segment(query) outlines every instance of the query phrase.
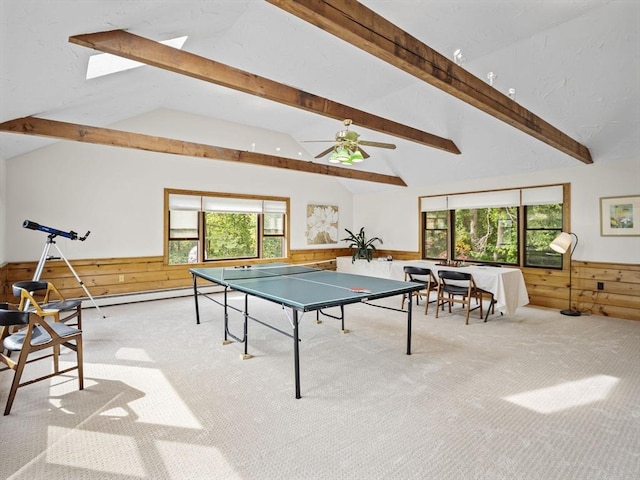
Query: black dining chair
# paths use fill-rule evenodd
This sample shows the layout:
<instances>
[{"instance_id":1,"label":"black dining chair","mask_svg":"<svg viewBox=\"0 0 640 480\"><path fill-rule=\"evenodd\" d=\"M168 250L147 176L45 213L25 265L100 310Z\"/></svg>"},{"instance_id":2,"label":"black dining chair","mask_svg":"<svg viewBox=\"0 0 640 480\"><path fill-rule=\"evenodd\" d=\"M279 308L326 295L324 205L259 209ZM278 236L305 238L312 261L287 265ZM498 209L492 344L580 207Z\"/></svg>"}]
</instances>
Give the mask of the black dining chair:
<instances>
[{"instance_id":1,"label":"black dining chair","mask_svg":"<svg viewBox=\"0 0 640 480\"><path fill-rule=\"evenodd\" d=\"M403 268L405 281L409 281L424 284L424 289L416 292L416 305L419 305L419 299L425 297L425 316L428 312L429 304L437 301L437 298L433 300L430 300L431 292L437 292L438 283L430 268L426 268L411 266L406 266ZM401 308L404 309L407 293L402 296Z\"/></svg>"},{"instance_id":2,"label":"black dining chair","mask_svg":"<svg viewBox=\"0 0 640 480\"><path fill-rule=\"evenodd\" d=\"M12 285L13 295L20 298L19 310L25 310L34 311L41 316L53 316L56 322L60 322L75 326L79 329L82 329L82 300L78 299L65 299L53 283L46 281L35 281L23 281L17 282ZM74 318L76 319L74 323L68 323Z\"/></svg>"},{"instance_id":3,"label":"black dining chair","mask_svg":"<svg viewBox=\"0 0 640 480\"><path fill-rule=\"evenodd\" d=\"M83 364L82 331L73 327L41 317L34 311L21 311L18 306L0 302L0 343L3 350L0 350L0 364L6 365L0 371L13 370L14 374L4 412L4 416L10 413L18 389L36 382L77 370L80 391L84 388L83 377ZM34 376L29 376L28 380L22 381L22 377L27 364L52 357L53 362L52 371L44 374L42 370ZM59 360L61 345L76 352L76 362L71 367L60 369ZM9 358L12 352L18 352L17 359ZM50 348L49 354L36 353Z\"/></svg>"},{"instance_id":4,"label":"black dining chair","mask_svg":"<svg viewBox=\"0 0 640 480\"><path fill-rule=\"evenodd\" d=\"M462 304L466 311L465 325L469 323L469 315L472 310L480 309L480 318L483 319L482 291L478 289L471 273L448 270L438 270L439 283L437 299L436 317L437 319L441 307L447 306L450 314L452 310L452 305L457 303ZM471 307L472 300L476 300L476 305Z\"/></svg>"}]
</instances>

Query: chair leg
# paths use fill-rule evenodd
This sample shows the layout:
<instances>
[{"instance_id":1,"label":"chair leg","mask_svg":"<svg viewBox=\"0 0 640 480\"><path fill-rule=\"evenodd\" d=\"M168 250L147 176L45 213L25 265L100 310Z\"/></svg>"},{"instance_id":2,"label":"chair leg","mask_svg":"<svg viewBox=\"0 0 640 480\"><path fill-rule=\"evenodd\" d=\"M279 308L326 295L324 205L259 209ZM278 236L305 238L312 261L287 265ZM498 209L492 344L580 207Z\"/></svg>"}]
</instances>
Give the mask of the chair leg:
<instances>
[{"instance_id":1,"label":"chair leg","mask_svg":"<svg viewBox=\"0 0 640 480\"><path fill-rule=\"evenodd\" d=\"M22 349L20 352L19 358L14 371L14 375L4 412L4 416L9 415L18 389L20 385L20 382L23 371L27 361L28 354L27 350Z\"/></svg>"},{"instance_id":2,"label":"chair leg","mask_svg":"<svg viewBox=\"0 0 640 480\"><path fill-rule=\"evenodd\" d=\"M487 309L486 315L485 315L484 320L485 324L488 320L488 317L490 313L495 314L495 304L496 302L493 295L491 295L490 304L488 308Z\"/></svg>"},{"instance_id":3,"label":"chair leg","mask_svg":"<svg viewBox=\"0 0 640 480\"><path fill-rule=\"evenodd\" d=\"M425 309L425 315L427 315L429 306L431 293L431 289L428 289L426 294Z\"/></svg>"},{"instance_id":4,"label":"chair leg","mask_svg":"<svg viewBox=\"0 0 640 480\"><path fill-rule=\"evenodd\" d=\"M463 300L463 305L466 306L466 313L465 324L468 325L469 323L469 317L471 309L471 298L469 297L464 297Z\"/></svg>"},{"instance_id":5,"label":"chair leg","mask_svg":"<svg viewBox=\"0 0 640 480\"><path fill-rule=\"evenodd\" d=\"M82 330L82 311L81 306L78 306L77 315L77 328L80 330Z\"/></svg>"},{"instance_id":6,"label":"chair leg","mask_svg":"<svg viewBox=\"0 0 640 480\"><path fill-rule=\"evenodd\" d=\"M53 351L53 363L54 373L58 374L59 370L59 365L60 347L59 345L55 345L52 347Z\"/></svg>"},{"instance_id":7,"label":"chair leg","mask_svg":"<svg viewBox=\"0 0 640 480\"><path fill-rule=\"evenodd\" d=\"M83 390L84 386L83 363L83 351L82 336L79 336L76 340L76 345L77 349L76 350L77 358L78 374L79 390Z\"/></svg>"}]
</instances>

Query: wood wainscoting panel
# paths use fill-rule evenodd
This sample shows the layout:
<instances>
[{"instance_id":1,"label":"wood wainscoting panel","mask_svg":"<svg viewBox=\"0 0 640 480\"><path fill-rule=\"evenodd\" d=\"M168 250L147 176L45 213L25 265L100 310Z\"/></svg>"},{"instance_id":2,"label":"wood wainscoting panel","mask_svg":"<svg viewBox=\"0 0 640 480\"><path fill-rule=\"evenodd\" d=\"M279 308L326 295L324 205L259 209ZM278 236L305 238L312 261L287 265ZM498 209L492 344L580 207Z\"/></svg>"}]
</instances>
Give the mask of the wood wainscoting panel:
<instances>
[{"instance_id":1,"label":"wood wainscoting panel","mask_svg":"<svg viewBox=\"0 0 640 480\"><path fill-rule=\"evenodd\" d=\"M10 301L8 295L10 294L8 289L9 287L7 278L8 272L8 265L6 263L0 266L0 301Z\"/></svg>"},{"instance_id":2,"label":"wood wainscoting panel","mask_svg":"<svg viewBox=\"0 0 640 480\"><path fill-rule=\"evenodd\" d=\"M579 261L573 260L572 265L572 292L571 307L585 314L608 316L632 320L640 320L640 265L612 263ZM569 307L569 272L549 269L531 268L522 268L529 295L531 305L553 308L561 310ZM598 283L602 283L602 289L598 290Z\"/></svg>"},{"instance_id":3,"label":"wood wainscoting panel","mask_svg":"<svg viewBox=\"0 0 640 480\"><path fill-rule=\"evenodd\" d=\"M192 287L192 277L189 273L189 268L197 267L215 266L211 264L166 265L162 256L140 257L68 260L79 278L79 281L63 260L48 260L44 267L40 279L53 282L65 298L88 298L82 286L81 281L94 299L110 296ZM0 269L0 301L15 301L11 287L14 282L33 279L38 261L8 263ZM330 270L336 270L336 257L348 254L348 248L339 249L293 250L287 260L291 263L303 263ZM216 266L232 266L250 263L266 263L265 260L255 262L239 261L216 262Z\"/></svg>"},{"instance_id":4,"label":"wood wainscoting panel","mask_svg":"<svg viewBox=\"0 0 640 480\"><path fill-rule=\"evenodd\" d=\"M192 286L192 278L188 271L193 265L165 266L162 256L69 260L80 279L94 298L184 288ZM640 265L634 264L604 263L573 260L572 265L572 307L584 313L640 321ZM530 300L530 305L546 307L561 310L569 307L569 272L542 268L522 268ZM53 282L67 298L86 298L85 291L63 260L48 260L40 278ZM336 257L351 255L348 248L300 250L291 251L287 262L307 264L326 269L336 270ZM0 301L15 301L10 287L14 282L32 279L37 265L35 261L10 263L0 267ZM389 255L398 260L411 260L420 258L417 252L406 252L387 250L377 250L374 255L381 258ZM259 262L236 261L216 262L216 266L231 266L249 263L266 263L263 259ZM598 282L603 284L603 290L598 290Z\"/></svg>"}]
</instances>

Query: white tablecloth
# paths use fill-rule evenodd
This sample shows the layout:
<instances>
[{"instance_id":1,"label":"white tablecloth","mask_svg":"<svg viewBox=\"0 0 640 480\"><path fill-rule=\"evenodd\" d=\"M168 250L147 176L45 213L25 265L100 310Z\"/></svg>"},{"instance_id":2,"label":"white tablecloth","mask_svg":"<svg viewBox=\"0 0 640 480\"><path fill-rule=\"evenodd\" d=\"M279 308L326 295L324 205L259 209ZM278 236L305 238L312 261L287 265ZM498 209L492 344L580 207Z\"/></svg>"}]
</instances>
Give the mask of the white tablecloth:
<instances>
[{"instance_id":1,"label":"white tablecloth","mask_svg":"<svg viewBox=\"0 0 640 480\"><path fill-rule=\"evenodd\" d=\"M436 262L420 261L393 261L390 270L390 278L403 279L404 275L403 266L408 265L417 266L431 269L436 277L439 269L454 270L472 274L476 284L480 288L492 292L496 301L496 309L506 314L514 313L518 307L523 306L529 303L528 294L522 273L519 269L513 268L482 266L449 267L437 265Z\"/></svg>"},{"instance_id":2,"label":"white tablecloth","mask_svg":"<svg viewBox=\"0 0 640 480\"><path fill-rule=\"evenodd\" d=\"M337 263L338 271L403 280L404 276L403 267L408 265L431 269L436 277L439 269L455 270L472 274L477 286L482 289L492 292L496 301L496 310L506 314L514 313L518 307L529 304L529 297L521 270L513 268L482 266L449 267L438 265L434 262L423 260L399 261L358 261L354 264L351 263L351 257L339 257Z\"/></svg>"}]
</instances>

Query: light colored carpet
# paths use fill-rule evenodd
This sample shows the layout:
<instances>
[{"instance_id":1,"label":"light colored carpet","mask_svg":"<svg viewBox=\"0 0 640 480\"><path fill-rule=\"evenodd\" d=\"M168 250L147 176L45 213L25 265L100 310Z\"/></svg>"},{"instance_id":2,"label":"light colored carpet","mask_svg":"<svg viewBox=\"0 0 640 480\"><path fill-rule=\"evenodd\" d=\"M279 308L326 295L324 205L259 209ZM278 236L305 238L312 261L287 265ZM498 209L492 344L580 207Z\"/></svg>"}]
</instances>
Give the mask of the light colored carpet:
<instances>
[{"instance_id":1,"label":"light colored carpet","mask_svg":"<svg viewBox=\"0 0 640 480\"><path fill-rule=\"evenodd\" d=\"M633 479L640 477L640 323L596 316L564 317L554 310L526 307L509 316L492 315L487 324L479 322L476 311L468 327L461 315L424 316L421 308L413 312L413 355L406 356L406 315L363 305L346 306L348 335L340 333L340 322L328 319L316 325L315 314L306 314L301 321L301 400L294 399L293 340L253 322L249 324L251 360L241 360L242 344L222 345L222 308L204 299L201 304L202 324L196 326L192 298L183 298L101 308L106 320L91 308L84 310L85 364L85 391L78 391L75 376L54 379L19 389L11 415L0 419L2 444L0 479L80 479L105 480L162 479L509 479ZM251 298L252 313L290 331L285 311L275 305ZM11 372L0 373L0 405L5 404ZM241 334L240 319L235 315L233 329ZM70 352L64 353L65 362L74 359ZM398 298L382 302L396 306Z\"/></svg>"}]
</instances>

